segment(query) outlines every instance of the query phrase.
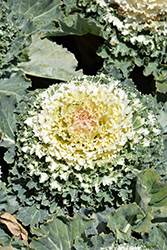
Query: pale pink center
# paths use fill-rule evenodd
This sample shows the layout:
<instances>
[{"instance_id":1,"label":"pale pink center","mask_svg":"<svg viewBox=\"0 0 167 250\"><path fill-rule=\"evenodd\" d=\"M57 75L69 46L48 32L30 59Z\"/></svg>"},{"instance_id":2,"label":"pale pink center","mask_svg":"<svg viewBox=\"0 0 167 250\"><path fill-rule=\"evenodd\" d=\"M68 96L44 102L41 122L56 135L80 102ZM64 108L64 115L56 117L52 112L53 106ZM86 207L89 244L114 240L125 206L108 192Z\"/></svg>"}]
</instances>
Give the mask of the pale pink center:
<instances>
[{"instance_id":1,"label":"pale pink center","mask_svg":"<svg viewBox=\"0 0 167 250\"><path fill-rule=\"evenodd\" d=\"M75 134L77 135L81 134L81 133L86 135L87 134L90 132L93 127L97 127L97 119L98 115L95 111L95 113L92 113L92 110L91 110L86 106L83 107L78 109L74 115L73 114L72 121L72 128Z\"/></svg>"}]
</instances>

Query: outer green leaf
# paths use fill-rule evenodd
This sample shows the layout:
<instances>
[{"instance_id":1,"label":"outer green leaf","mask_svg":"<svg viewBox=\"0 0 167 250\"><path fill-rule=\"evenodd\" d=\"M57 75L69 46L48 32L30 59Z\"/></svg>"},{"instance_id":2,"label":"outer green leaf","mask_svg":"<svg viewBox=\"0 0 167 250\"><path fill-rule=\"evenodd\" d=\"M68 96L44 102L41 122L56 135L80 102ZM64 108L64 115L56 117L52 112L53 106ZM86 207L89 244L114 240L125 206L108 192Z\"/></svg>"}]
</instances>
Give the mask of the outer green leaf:
<instances>
[{"instance_id":1,"label":"outer green leaf","mask_svg":"<svg viewBox=\"0 0 167 250\"><path fill-rule=\"evenodd\" d=\"M156 81L156 87L158 92L163 93L165 94L167 91L167 80L165 80L162 82Z\"/></svg>"},{"instance_id":2,"label":"outer green leaf","mask_svg":"<svg viewBox=\"0 0 167 250\"><path fill-rule=\"evenodd\" d=\"M41 250L61 250L59 249L67 250L71 249L75 240L77 236L81 238L81 234L83 234L85 229L90 226L91 222L92 224L92 219L86 219L79 214L76 214L74 218L67 217L61 216L54 216L49 218L48 222L43 225L42 225L40 229L34 228L32 228L32 232L37 235L40 236L38 239L33 238L32 242L29 246L36 249L36 250L40 249Z\"/></svg>"},{"instance_id":3,"label":"outer green leaf","mask_svg":"<svg viewBox=\"0 0 167 250\"><path fill-rule=\"evenodd\" d=\"M46 216L47 218L48 214L48 211L46 210L41 209L37 209L35 205L30 207L29 206L25 207L21 207L18 212L16 218L20 220L21 222L22 220L22 224L26 226L29 225L34 226L38 226L38 224L43 222Z\"/></svg>"},{"instance_id":4,"label":"outer green leaf","mask_svg":"<svg viewBox=\"0 0 167 250\"><path fill-rule=\"evenodd\" d=\"M149 207L158 207L167 206L167 182L165 183L160 182L158 181L161 177L160 175L156 174L151 170L144 170L146 171L142 171L136 176L138 177L137 181L136 190L137 195L136 197L136 201L142 208L145 211L149 209Z\"/></svg>"},{"instance_id":5,"label":"outer green leaf","mask_svg":"<svg viewBox=\"0 0 167 250\"><path fill-rule=\"evenodd\" d=\"M6 191L7 193L6 188L3 182L0 182L0 210L5 209L7 208L8 204L8 197L6 193Z\"/></svg>"},{"instance_id":6,"label":"outer green leaf","mask_svg":"<svg viewBox=\"0 0 167 250\"><path fill-rule=\"evenodd\" d=\"M15 95L17 99L18 100L19 100L23 97L22 96L26 94L26 89L31 86L31 81L25 77L21 71L16 74L14 74L8 79L1 79L0 82L0 93L3 93L7 95Z\"/></svg>"},{"instance_id":7,"label":"outer green leaf","mask_svg":"<svg viewBox=\"0 0 167 250\"><path fill-rule=\"evenodd\" d=\"M149 215L150 216L145 216L143 212L140 208L140 207L135 204L137 203L132 203L134 204L123 205L114 213L110 213L106 216L108 220L108 226L116 236L118 238L116 239L125 240L129 240L131 236L132 232L132 230L138 232L146 232L151 222L150 222L153 217ZM136 220L137 215L140 219Z\"/></svg>"},{"instance_id":8,"label":"outer green leaf","mask_svg":"<svg viewBox=\"0 0 167 250\"><path fill-rule=\"evenodd\" d=\"M161 70L161 74L157 77L156 77L155 81L156 79L156 87L158 92L165 94L167 91L167 66L165 65L162 66L165 67Z\"/></svg>"},{"instance_id":9,"label":"outer green leaf","mask_svg":"<svg viewBox=\"0 0 167 250\"><path fill-rule=\"evenodd\" d=\"M51 32L46 32L43 36L56 36L75 35L83 35L89 33L99 36L103 36L103 32L102 25L101 25L91 18L85 18L78 13L74 13L76 14L70 15L68 16L63 19L57 20L58 26L58 28L56 28Z\"/></svg>"},{"instance_id":10,"label":"outer green leaf","mask_svg":"<svg viewBox=\"0 0 167 250\"><path fill-rule=\"evenodd\" d=\"M77 237L76 237L74 246L76 250L95 250L104 249L104 247L108 247L112 245L112 244L115 240L114 236L111 234L106 234L102 233L99 235L94 236L89 239L89 244L81 238ZM93 243L93 247L92 245Z\"/></svg>"},{"instance_id":11,"label":"outer green leaf","mask_svg":"<svg viewBox=\"0 0 167 250\"><path fill-rule=\"evenodd\" d=\"M2 230L4 229L0 227L0 246L8 245L10 242L10 236L4 231L6 230Z\"/></svg>"},{"instance_id":12,"label":"outer green leaf","mask_svg":"<svg viewBox=\"0 0 167 250\"><path fill-rule=\"evenodd\" d=\"M17 74L13 74L9 79L1 79L0 82L0 118L1 116L0 123L0 146L3 146L9 148L9 151L6 152L4 158L6 162L11 163L13 163L15 151L14 153L15 137L14 133L16 126L15 128L16 122L16 116L14 112L17 102L21 100L22 96L26 94L26 90L30 85L31 87L31 81L26 78L25 77L22 72L18 72Z\"/></svg>"},{"instance_id":13,"label":"outer green leaf","mask_svg":"<svg viewBox=\"0 0 167 250\"><path fill-rule=\"evenodd\" d=\"M145 242L147 247L149 248L153 247L153 249L162 250L166 250L167 248L167 233L163 226L160 224L156 225L153 226L153 227L149 229L148 234L143 235L143 238Z\"/></svg>"},{"instance_id":14,"label":"outer green leaf","mask_svg":"<svg viewBox=\"0 0 167 250\"><path fill-rule=\"evenodd\" d=\"M164 108L162 111L161 109L159 113L161 114L158 116L158 118L159 122L164 130L165 134L167 130L166 126L167 128L167 102L165 103L164 104Z\"/></svg>"},{"instance_id":15,"label":"outer green leaf","mask_svg":"<svg viewBox=\"0 0 167 250\"><path fill-rule=\"evenodd\" d=\"M18 18L15 20L11 19L14 21L19 25L23 32L27 34L31 33L36 30L45 29L47 30L54 27L52 23L52 21L62 17L62 13L61 9L62 1L60 0L51 0L47 1L43 0L31 0L24 2L26 1L18 0L20 1L14 0L9 0L8 3L9 4L10 16L13 16ZM31 22L29 22L29 19L31 19Z\"/></svg>"},{"instance_id":16,"label":"outer green leaf","mask_svg":"<svg viewBox=\"0 0 167 250\"><path fill-rule=\"evenodd\" d=\"M28 55L30 59L31 60L27 62L23 62L18 65L19 68L23 69L24 72L30 75L54 79L65 80L67 80L73 77L79 75L77 76L82 75L82 71L75 71L75 70L77 66L77 62L73 54L71 53L61 46L56 44L57 43L52 42L47 39L41 39L39 34L36 34L32 36L32 42L28 50Z\"/></svg>"},{"instance_id":17,"label":"outer green leaf","mask_svg":"<svg viewBox=\"0 0 167 250\"><path fill-rule=\"evenodd\" d=\"M0 123L0 131L2 134L2 138L0 144L2 146L6 147L10 147L14 145L14 133L15 129L16 119L14 112L15 106L17 102L16 96L13 95L9 96L3 93L0 93L0 118L1 116Z\"/></svg>"}]
</instances>

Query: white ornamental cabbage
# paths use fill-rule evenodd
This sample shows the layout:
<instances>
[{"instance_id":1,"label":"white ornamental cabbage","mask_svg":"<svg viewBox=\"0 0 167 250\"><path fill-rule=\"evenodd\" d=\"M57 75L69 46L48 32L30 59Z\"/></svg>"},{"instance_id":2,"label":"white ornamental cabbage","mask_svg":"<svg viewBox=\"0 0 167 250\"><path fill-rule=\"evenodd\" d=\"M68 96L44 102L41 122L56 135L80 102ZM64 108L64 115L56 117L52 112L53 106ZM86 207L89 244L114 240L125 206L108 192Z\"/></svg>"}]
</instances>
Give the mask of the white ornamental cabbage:
<instances>
[{"instance_id":1,"label":"white ornamental cabbage","mask_svg":"<svg viewBox=\"0 0 167 250\"><path fill-rule=\"evenodd\" d=\"M117 27L121 31L123 35L131 35L132 37L137 35L135 31L141 32L143 30L150 30L151 34L167 35L167 26L166 22L167 14L167 0L163 1L164 0L142 0L138 1L138 0L133 1L129 0L96 0L97 3L105 10L105 14L103 14L103 19ZM142 43L144 44L146 43L145 38ZM115 10L117 10L117 15L115 15ZM148 42L150 44L152 37Z\"/></svg>"},{"instance_id":2,"label":"white ornamental cabbage","mask_svg":"<svg viewBox=\"0 0 167 250\"><path fill-rule=\"evenodd\" d=\"M128 173L134 174L138 172L137 168L144 168L148 166L156 165L156 161L151 158L155 151L153 145L158 145L161 152L161 129L152 108L154 106L152 98L147 97L142 97L135 88L106 76L102 74L99 76L93 77L85 76L81 78L76 78L66 83L56 84L41 92L36 91L34 100L24 108L24 114L19 117L20 127L18 130L18 142L20 150L19 160L22 156L21 164L27 167L29 176L39 176L40 183L45 183L52 190L56 190L61 193L69 187L69 182L75 190L82 189L85 193L89 194L94 190L98 195L98 191L120 181Z\"/></svg>"},{"instance_id":3,"label":"white ornamental cabbage","mask_svg":"<svg viewBox=\"0 0 167 250\"><path fill-rule=\"evenodd\" d=\"M121 89L116 87L118 83L111 80L108 85L101 85L98 83L90 82L84 79L81 85L76 85L76 81L73 81L69 84L63 83L58 90L53 93L55 86L51 87L39 96L41 107L42 108L40 112L36 113L25 121L26 124L32 127L35 137L38 137L40 142L42 142L48 147L41 145L38 147L31 148L39 158L44 155L57 158L55 160L64 160L69 166L73 165L74 168L79 169L81 165L85 168L94 168L95 163L100 166L102 164L112 161L119 153L128 140L131 140L133 143L138 141L139 136L135 136L135 132L133 126L133 113L132 108L129 104L128 95Z\"/></svg>"},{"instance_id":4,"label":"white ornamental cabbage","mask_svg":"<svg viewBox=\"0 0 167 250\"><path fill-rule=\"evenodd\" d=\"M119 11L123 13L129 18L135 19L141 21L159 20L166 17L167 11L167 1L165 0L133 0L135 1L127 0L109 0L105 2L107 2L113 4L118 4L119 8ZM97 1L101 6L105 6L104 1L98 0Z\"/></svg>"}]
</instances>

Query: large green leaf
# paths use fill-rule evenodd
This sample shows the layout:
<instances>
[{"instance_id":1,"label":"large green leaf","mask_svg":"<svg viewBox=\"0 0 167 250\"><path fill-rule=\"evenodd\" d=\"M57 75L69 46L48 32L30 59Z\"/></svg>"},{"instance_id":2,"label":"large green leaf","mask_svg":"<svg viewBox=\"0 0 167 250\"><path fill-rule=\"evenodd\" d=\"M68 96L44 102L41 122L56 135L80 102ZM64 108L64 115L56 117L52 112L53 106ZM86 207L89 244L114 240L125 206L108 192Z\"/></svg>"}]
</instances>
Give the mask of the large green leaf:
<instances>
[{"instance_id":1,"label":"large green leaf","mask_svg":"<svg viewBox=\"0 0 167 250\"><path fill-rule=\"evenodd\" d=\"M82 75L82 71L75 71L75 70L77 66L77 62L73 54L68 51L67 49L62 47L63 46L58 45L54 42L52 42L45 38L43 41L38 33L32 36L32 42L28 49L28 54L30 61L26 62L19 63L18 66L21 69L26 73L30 75L47 78L63 80L68 80L73 77L76 76Z\"/></svg>"},{"instance_id":2,"label":"large green leaf","mask_svg":"<svg viewBox=\"0 0 167 250\"><path fill-rule=\"evenodd\" d=\"M108 226L116 236L117 239L122 240L129 240L131 237L133 231L138 232L146 232L153 218L151 215L145 215L139 206L135 203L131 204L123 205L114 213L111 212L106 216L108 220Z\"/></svg>"},{"instance_id":3,"label":"large green leaf","mask_svg":"<svg viewBox=\"0 0 167 250\"><path fill-rule=\"evenodd\" d=\"M63 14L62 13L61 9L62 1L60 0L51 0L47 1L43 0L31 0L24 2L26 1L18 0L20 1L14 0L10 0L8 1L9 9L9 16L11 17L12 21L16 22L24 34L29 34L35 31L40 30L47 30L55 28L52 22L52 21L61 18Z\"/></svg>"},{"instance_id":4,"label":"large green leaf","mask_svg":"<svg viewBox=\"0 0 167 250\"><path fill-rule=\"evenodd\" d=\"M101 25L93 19L91 18L86 18L80 14L79 13L75 13L75 14L67 16L65 18L57 20L57 27L51 32L49 31L43 34L43 36L57 36L76 35L81 35L88 34L88 33L103 37L104 36L103 32L102 25Z\"/></svg>"},{"instance_id":5,"label":"large green leaf","mask_svg":"<svg viewBox=\"0 0 167 250\"><path fill-rule=\"evenodd\" d=\"M1 213L3 208L3 210L7 208L8 204L8 197L6 193L7 193L6 188L3 182L0 182L0 211Z\"/></svg>"},{"instance_id":6,"label":"large green leaf","mask_svg":"<svg viewBox=\"0 0 167 250\"><path fill-rule=\"evenodd\" d=\"M148 230L148 234L143 234L143 238L146 244L146 245L149 249L166 250L167 248L167 232L165 228L160 224L158 224L153 226Z\"/></svg>"},{"instance_id":7,"label":"large green leaf","mask_svg":"<svg viewBox=\"0 0 167 250\"><path fill-rule=\"evenodd\" d=\"M31 87L31 81L26 78L25 77L23 73L24 72L19 71L19 72L12 74L10 78L2 79L0 81L0 118L1 116L0 123L0 145L9 149L5 154L5 159L8 163L12 163L14 159L14 151L15 139L16 119L16 115L14 111L18 102L22 99L23 96L27 94L26 90L30 85Z\"/></svg>"},{"instance_id":8,"label":"large green leaf","mask_svg":"<svg viewBox=\"0 0 167 250\"><path fill-rule=\"evenodd\" d=\"M40 229L34 228L32 228L32 233L36 234L39 238L33 238L32 242L29 247L35 248L37 250L61 250L59 249L67 250L71 249L74 243L74 241L77 237L81 237L81 234L83 234L86 228L89 227L92 222L92 219L86 219L82 216L80 214L76 214L74 218L67 217L63 216L56 216L56 215L49 218L47 222L43 225L42 225Z\"/></svg>"},{"instance_id":9,"label":"large green leaf","mask_svg":"<svg viewBox=\"0 0 167 250\"><path fill-rule=\"evenodd\" d=\"M55 26L53 22L57 21L58 19L62 19L64 14L61 7L62 7L63 3L61 0L51 0L47 1L43 0L32 0L26 1L18 0L20 1L14 0L7 1L3 1L0 3L0 7L2 10L0 14L1 30L3 30L1 37L2 43L1 45L0 68L2 68L1 74L5 73L7 66L10 72L13 63L21 59L22 50L27 47L30 43L30 35L35 33L39 31L51 31L55 29Z\"/></svg>"},{"instance_id":10,"label":"large green leaf","mask_svg":"<svg viewBox=\"0 0 167 250\"><path fill-rule=\"evenodd\" d=\"M3 93L8 96L11 95L17 96L16 97L18 101L22 98L23 95L27 94L26 89L31 86L31 81L25 77L25 75L21 71L16 74L13 74L10 78L2 79L0 81L0 93Z\"/></svg>"},{"instance_id":11,"label":"large green leaf","mask_svg":"<svg viewBox=\"0 0 167 250\"><path fill-rule=\"evenodd\" d=\"M10 236L5 232L4 228L1 228L1 224L0 227L0 246L8 245L10 242Z\"/></svg>"},{"instance_id":12,"label":"large green leaf","mask_svg":"<svg viewBox=\"0 0 167 250\"><path fill-rule=\"evenodd\" d=\"M48 211L46 210L41 209L37 209L35 205L34 206L30 206L29 208L29 206L21 207L18 212L16 216L16 218L20 220L21 222L22 220L22 224L26 226L29 225L33 226L37 226L40 224L38 223L43 223L44 219L48 216Z\"/></svg>"},{"instance_id":13,"label":"large green leaf","mask_svg":"<svg viewBox=\"0 0 167 250\"><path fill-rule=\"evenodd\" d=\"M151 170L144 170L146 171L142 171L137 175L136 194L136 201L139 205L144 211L150 210L151 207L155 207L160 208L160 207L167 206L167 182L163 183L158 181L161 177L161 176L155 173Z\"/></svg>"},{"instance_id":14,"label":"large green leaf","mask_svg":"<svg viewBox=\"0 0 167 250\"><path fill-rule=\"evenodd\" d=\"M165 102L164 105L163 110L160 110L159 114L160 113L158 117L158 120L164 130L165 134L167 131L167 102Z\"/></svg>"},{"instance_id":15,"label":"large green leaf","mask_svg":"<svg viewBox=\"0 0 167 250\"><path fill-rule=\"evenodd\" d=\"M14 112L15 106L17 102L17 99L15 95L11 95L11 96L5 94L1 92L0 93L0 118L1 116L0 123L0 132L2 133L2 137L0 143L1 146L7 147L11 147L15 144L14 137L14 133L16 126L16 118Z\"/></svg>"}]
</instances>

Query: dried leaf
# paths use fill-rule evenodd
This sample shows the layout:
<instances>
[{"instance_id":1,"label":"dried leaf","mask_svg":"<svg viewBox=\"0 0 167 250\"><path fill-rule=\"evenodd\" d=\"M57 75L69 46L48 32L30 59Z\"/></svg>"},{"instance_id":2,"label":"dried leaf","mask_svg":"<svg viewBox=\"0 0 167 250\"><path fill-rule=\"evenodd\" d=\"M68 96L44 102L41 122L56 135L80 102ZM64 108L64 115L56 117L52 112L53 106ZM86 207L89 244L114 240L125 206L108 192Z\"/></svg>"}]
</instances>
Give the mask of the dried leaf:
<instances>
[{"instance_id":1,"label":"dried leaf","mask_svg":"<svg viewBox=\"0 0 167 250\"><path fill-rule=\"evenodd\" d=\"M19 224L15 217L9 213L5 212L0 214L0 222L6 225L6 226L11 233L16 236L21 240L25 240L25 244L28 244L28 234L26 230L20 225L22 224Z\"/></svg>"}]
</instances>

